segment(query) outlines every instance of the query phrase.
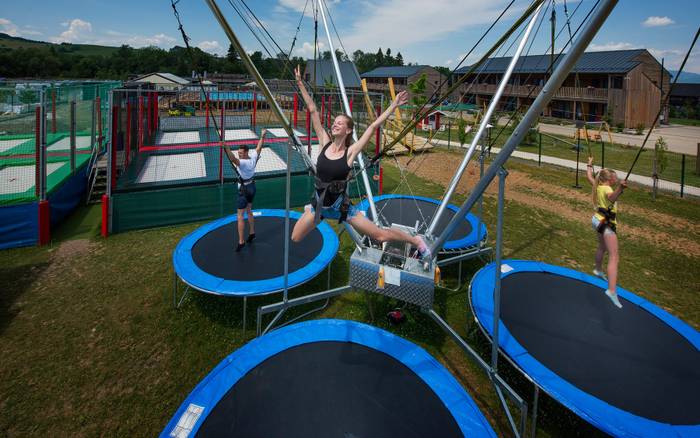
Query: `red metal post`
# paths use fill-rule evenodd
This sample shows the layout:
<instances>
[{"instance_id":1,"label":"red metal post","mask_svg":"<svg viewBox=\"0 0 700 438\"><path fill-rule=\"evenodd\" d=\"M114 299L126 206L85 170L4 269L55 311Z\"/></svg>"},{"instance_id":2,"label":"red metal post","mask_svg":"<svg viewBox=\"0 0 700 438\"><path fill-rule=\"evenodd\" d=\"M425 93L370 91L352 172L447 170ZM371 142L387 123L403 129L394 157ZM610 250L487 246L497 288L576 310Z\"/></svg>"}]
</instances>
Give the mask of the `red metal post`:
<instances>
[{"instance_id":1,"label":"red metal post","mask_svg":"<svg viewBox=\"0 0 700 438\"><path fill-rule=\"evenodd\" d=\"M295 129L298 125L298 95L294 93L293 104L293 120Z\"/></svg>"},{"instance_id":2,"label":"red metal post","mask_svg":"<svg viewBox=\"0 0 700 438\"><path fill-rule=\"evenodd\" d=\"M38 207L38 215L39 229L38 244L41 246L48 244L50 241L50 215L49 200L40 200Z\"/></svg>"},{"instance_id":3,"label":"red metal post","mask_svg":"<svg viewBox=\"0 0 700 438\"><path fill-rule=\"evenodd\" d=\"M349 106L350 112L352 115L353 109L353 99L350 99L349 102Z\"/></svg>"},{"instance_id":4,"label":"red metal post","mask_svg":"<svg viewBox=\"0 0 700 438\"><path fill-rule=\"evenodd\" d=\"M131 112L132 108L130 102L127 102L126 109L126 126L125 131L126 129L125 140L125 166L128 166L129 161L130 157L131 135Z\"/></svg>"},{"instance_id":5,"label":"red metal post","mask_svg":"<svg viewBox=\"0 0 700 438\"><path fill-rule=\"evenodd\" d=\"M154 100L154 119L153 128L154 132L157 132L158 128L159 114L159 107L158 105L159 97L158 93L155 93Z\"/></svg>"},{"instance_id":6,"label":"red metal post","mask_svg":"<svg viewBox=\"0 0 700 438\"><path fill-rule=\"evenodd\" d=\"M379 172L379 193L380 195L383 194L383 169L380 165Z\"/></svg>"},{"instance_id":7,"label":"red metal post","mask_svg":"<svg viewBox=\"0 0 700 438\"><path fill-rule=\"evenodd\" d=\"M375 133L375 155L378 155L380 152L380 137L381 127L378 127ZM377 115L381 114L380 111L381 110L380 106L377 106L376 111Z\"/></svg>"},{"instance_id":8,"label":"red metal post","mask_svg":"<svg viewBox=\"0 0 700 438\"><path fill-rule=\"evenodd\" d=\"M144 112L144 96L139 96L138 120L137 121L137 150L140 154L141 147L143 146L143 134L144 128L143 124Z\"/></svg>"},{"instance_id":9,"label":"red metal post","mask_svg":"<svg viewBox=\"0 0 700 438\"><path fill-rule=\"evenodd\" d=\"M150 135L151 131L151 125L152 121L151 116L151 106L152 102L151 93L147 94L147 111L146 118L147 124L146 122L147 135Z\"/></svg>"},{"instance_id":10,"label":"red metal post","mask_svg":"<svg viewBox=\"0 0 700 438\"><path fill-rule=\"evenodd\" d=\"M102 214L101 233L102 237L108 238L108 234L109 226L108 222L109 214L108 216L109 208L109 198L106 194L102 194Z\"/></svg>"},{"instance_id":11,"label":"red metal post","mask_svg":"<svg viewBox=\"0 0 700 438\"><path fill-rule=\"evenodd\" d=\"M220 138L223 141L225 141L225 128L224 123L225 119L224 117L225 105L225 101L224 101L222 106L220 118L221 127Z\"/></svg>"},{"instance_id":12,"label":"red metal post","mask_svg":"<svg viewBox=\"0 0 700 438\"><path fill-rule=\"evenodd\" d=\"M35 110L35 194L38 198L42 192L40 190L41 178L40 147L41 147L41 110L38 106Z\"/></svg>"}]
</instances>

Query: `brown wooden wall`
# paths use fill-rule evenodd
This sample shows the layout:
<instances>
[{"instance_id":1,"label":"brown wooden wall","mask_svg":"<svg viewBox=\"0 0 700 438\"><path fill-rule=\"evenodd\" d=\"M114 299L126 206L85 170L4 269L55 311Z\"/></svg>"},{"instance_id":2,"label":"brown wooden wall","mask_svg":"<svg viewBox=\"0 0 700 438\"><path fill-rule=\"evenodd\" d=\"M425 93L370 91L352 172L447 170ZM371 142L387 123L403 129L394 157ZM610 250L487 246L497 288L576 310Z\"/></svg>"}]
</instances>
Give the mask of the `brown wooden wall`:
<instances>
[{"instance_id":1,"label":"brown wooden wall","mask_svg":"<svg viewBox=\"0 0 700 438\"><path fill-rule=\"evenodd\" d=\"M631 128L643 123L644 127L650 127L659 109L661 101L661 94L660 90L644 73L644 64L640 64L631 71L626 77L624 88L626 99L625 126Z\"/></svg>"}]
</instances>

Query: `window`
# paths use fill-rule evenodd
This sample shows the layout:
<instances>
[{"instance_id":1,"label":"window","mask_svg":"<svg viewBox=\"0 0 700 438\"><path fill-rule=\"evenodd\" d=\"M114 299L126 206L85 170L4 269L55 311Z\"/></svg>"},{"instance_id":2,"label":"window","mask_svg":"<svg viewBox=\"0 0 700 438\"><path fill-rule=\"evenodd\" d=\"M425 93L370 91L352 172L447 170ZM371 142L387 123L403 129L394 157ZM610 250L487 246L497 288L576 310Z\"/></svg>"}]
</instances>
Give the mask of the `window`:
<instances>
[{"instance_id":1,"label":"window","mask_svg":"<svg viewBox=\"0 0 700 438\"><path fill-rule=\"evenodd\" d=\"M612 76L611 79L611 88L616 89L622 89L623 87L623 77L621 76Z\"/></svg>"}]
</instances>

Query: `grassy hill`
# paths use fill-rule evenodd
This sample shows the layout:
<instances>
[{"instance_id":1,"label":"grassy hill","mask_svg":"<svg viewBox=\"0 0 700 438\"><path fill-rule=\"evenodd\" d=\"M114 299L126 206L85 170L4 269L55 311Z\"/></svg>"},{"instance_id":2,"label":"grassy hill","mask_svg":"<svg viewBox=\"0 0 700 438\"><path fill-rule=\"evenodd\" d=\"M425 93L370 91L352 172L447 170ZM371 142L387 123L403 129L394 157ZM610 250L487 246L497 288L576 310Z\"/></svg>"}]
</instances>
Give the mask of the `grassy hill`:
<instances>
[{"instance_id":1,"label":"grassy hill","mask_svg":"<svg viewBox=\"0 0 700 438\"><path fill-rule=\"evenodd\" d=\"M89 56L99 55L104 56L108 56L117 50L118 47L101 46L97 45L64 43L58 44L47 42L31 40L18 37L13 37L4 33L0 33L0 49L26 49L30 48L39 49L53 47L57 52L72 53Z\"/></svg>"}]
</instances>

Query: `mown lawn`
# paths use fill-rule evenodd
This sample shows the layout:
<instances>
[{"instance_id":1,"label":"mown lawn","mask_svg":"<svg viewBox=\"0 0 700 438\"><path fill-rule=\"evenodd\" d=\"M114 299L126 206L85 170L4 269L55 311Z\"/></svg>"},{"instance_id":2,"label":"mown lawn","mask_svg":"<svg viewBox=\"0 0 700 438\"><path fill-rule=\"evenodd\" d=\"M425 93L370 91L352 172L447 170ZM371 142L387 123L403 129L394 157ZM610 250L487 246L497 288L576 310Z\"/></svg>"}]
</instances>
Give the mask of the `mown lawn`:
<instances>
[{"instance_id":1,"label":"mown lawn","mask_svg":"<svg viewBox=\"0 0 700 438\"><path fill-rule=\"evenodd\" d=\"M98 237L98 214L94 208L79 210L55 235L56 239L50 247L0 251L0 434L7 436L57 436L74 435L153 436L159 433L186 395L220 360L254 336L253 331L243 332L241 326L242 301L193 293L179 310L173 309L171 253L178 241L200 223L113 235L105 240ZM383 315L397 304L387 299L355 292L332 300L330 307L314 318L345 318L376 324L424 347L454 374L486 414L499 435L509 435L507 424L487 377L427 316L408 306L408 322L398 327L389 326ZM700 325L700 303L697 299L700 267L700 255L658 249L651 240L623 239L620 284L651 300L699 329ZM589 227L510 199L506 206L504 257L535 259L585 270L590 269L595 243ZM473 321L467 303L466 287L457 292L437 291L436 310L486 358L490 347ZM634 190L625 195L625 202L641 210L673 215L694 225L684 236L698 243L699 201L663 196L653 204L647 191ZM592 436L598 431L544 395L540 399L539 435L544 436ZM570 185L570 172L513 162L508 169L525 173L542 184ZM343 234L341 251L333 263L332 287L346 283L351 242ZM417 195L439 197L444 188L430 181L412 176L411 185ZM508 380L529 400L533 388L506 364L502 369ZM635 217L630 211L625 218L653 234L658 226L651 217ZM326 277L322 276L292 293L293 297L325 288ZM494 230L495 204L491 194L485 198L485 218L490 232ZM397 186L400 173L389 164L385 169L385 191ZM249 299L248 327L254 327L254 307L280 298ZM476 260L464 264L467 279L483 265ZM376 319L371 320L366 299L372 299ZM454 283L455 267L446 269L445 277Z\"/></svg>"}]
</instances>

